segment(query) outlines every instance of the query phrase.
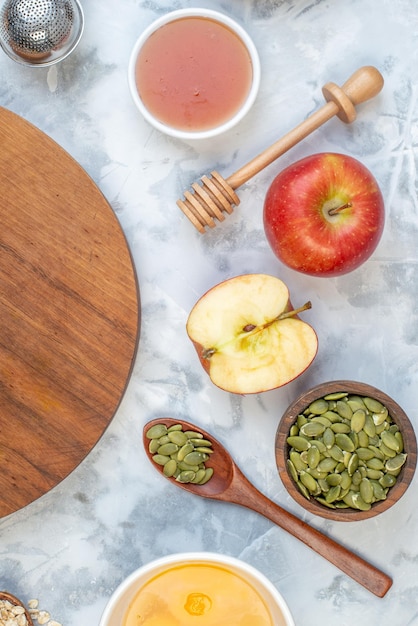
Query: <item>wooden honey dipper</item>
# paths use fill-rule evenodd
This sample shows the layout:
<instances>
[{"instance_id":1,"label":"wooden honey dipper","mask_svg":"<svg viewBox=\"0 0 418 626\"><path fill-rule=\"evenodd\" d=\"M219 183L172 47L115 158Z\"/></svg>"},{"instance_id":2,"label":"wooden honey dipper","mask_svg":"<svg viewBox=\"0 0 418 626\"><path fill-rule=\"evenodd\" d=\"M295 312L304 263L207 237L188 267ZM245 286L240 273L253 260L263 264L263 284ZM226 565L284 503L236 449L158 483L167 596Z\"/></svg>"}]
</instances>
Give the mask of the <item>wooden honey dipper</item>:
<instances>
[{"instance_id":1,"label":"wooden honey dipper","mask_svg":"<svg viewBox=\"0 0 418 626\"><path fill-rule=\"evenodd\" d=\"M179 207L200 233L204 233L206 225L212 228L216 225L215 220L223 221L225 217L224 213L232 213L234 205L238 205L240 201L235 190L279 157L329 120L336 115L345 123L352 123L357 117L356 106L376 96L382 89L384 82L383 78L379 71L373 66L364 66L356 71L341 87L331 82L327 83L322 89L326 104L257 156L226 179L215 171L211 171L211 177L205 176L201 178L201 184L194 182L191 186L194 192L186 191L183 199L176 201Z\"/></svg>"}]
</instances>

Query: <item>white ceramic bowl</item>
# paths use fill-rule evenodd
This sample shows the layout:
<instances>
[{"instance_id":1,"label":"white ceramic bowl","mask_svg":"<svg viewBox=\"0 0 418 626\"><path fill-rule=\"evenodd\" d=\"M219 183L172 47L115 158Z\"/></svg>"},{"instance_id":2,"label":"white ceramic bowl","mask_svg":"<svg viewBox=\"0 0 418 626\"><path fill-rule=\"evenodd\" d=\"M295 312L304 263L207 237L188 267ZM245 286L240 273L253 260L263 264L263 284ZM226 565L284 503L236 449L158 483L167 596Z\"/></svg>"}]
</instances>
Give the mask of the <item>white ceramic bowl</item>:
<instances>
[{"instance_id":1,"label":"white ceramic bowl","mask_svg":"<svg viewBox=\"0 0 418 626\"><path fill-rule=\"evenodd\" d=\"M252 106L258 93L260 81L260 62L257 50L253 42L245 30L234 20L220 12L203 8L189 8L176 10L162 16L149 25L141 34L135 44L131 53L128 69L128 79L130 91L135 104L146 120L157 129L166 134L182 139L206 139L220 134L232 128L246 115ZM145 105L138 91L135 74L138 56L145 43L156 30L173 21L189 17L208 18L230 29L243 43L249 55L252 66L252 82L246 97L239 109L228 119L219 125L203 130L190 131L173 127L157 119L154 115Z\"/></svg>"},{"instance_id":2,"label":"white ceramic bowl","mask_svg":"<svg viewBox=\"0 0 418 626\"><path fill-rule=\"evenodd\" d=\"M231 571L252 586L262 597L271 614L273 626L295 626L295 623L283 598L272 583L261 573L257 569L238 559L231 557L208 552L193 552L191 553L173 554L160 558L142 566L126 578L113 593L102 615L99 626L123 626L123 620L130 604L142 586L159 574L167 570L177 566L195 564L206 564L218 566ZM206 624L211 623L204 618ZM229 621L226 617L225 625ZM192 619L196 619L195 615Z\"/></svg>"}]
</instances>

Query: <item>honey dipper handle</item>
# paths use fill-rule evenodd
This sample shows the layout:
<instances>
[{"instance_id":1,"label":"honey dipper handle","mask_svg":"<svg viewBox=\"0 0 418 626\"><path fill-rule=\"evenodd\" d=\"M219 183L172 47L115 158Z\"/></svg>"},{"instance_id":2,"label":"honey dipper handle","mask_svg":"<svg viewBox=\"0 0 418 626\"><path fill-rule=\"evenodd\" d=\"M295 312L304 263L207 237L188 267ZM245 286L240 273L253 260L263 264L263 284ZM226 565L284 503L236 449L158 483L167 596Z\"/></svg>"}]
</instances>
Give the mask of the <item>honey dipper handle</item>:
<instances>
[{"instance_id":1,"label":"honey dipper handle","mask_svg":"<svg viewBox=\"0 0 418 626\"><path fill-rule=\"evenodd\" d=\"M272 145L226 179L227 183L235 190L255 175L330 119L336 115L346 123L352 123L356 117L356 111L355 106L372 98L380 92L384 83L382 75L375 67L366 66L359 69L340 87L333 83L327 83L322 90L326 103L318 110Z\"/></svg>"}]
</instances>

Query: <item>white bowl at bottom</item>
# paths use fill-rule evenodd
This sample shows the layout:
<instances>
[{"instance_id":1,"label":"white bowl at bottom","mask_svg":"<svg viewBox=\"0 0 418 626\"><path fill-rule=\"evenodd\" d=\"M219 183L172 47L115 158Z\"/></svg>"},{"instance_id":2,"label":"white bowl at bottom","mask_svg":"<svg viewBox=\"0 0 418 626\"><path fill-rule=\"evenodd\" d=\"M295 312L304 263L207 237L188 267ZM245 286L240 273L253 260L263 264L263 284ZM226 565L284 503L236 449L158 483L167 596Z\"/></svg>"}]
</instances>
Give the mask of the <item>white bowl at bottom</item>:
<instances>
[{"instance_id":1,"label":"white bowl at bottom","mask_svg":"<svg viewBox=\"0 0 418 626\"><path fill-rule=\"evenodd\" d=\"M172 554L158 559L144 565L133 572L119 585L110 598L102 615L99 626L125 626L125 620L128 609L142 587L157 576L174 568L189 565L196 565L200 564L218 567L227 571L242 579L261 597L271 616L271 626L296 626L285 601L274 585L260 572L252 566L236 558L209 552L192 552L186 553ZM206 615L200 615L199 624L211 626L210 609ZM234 624L232 615L225 615L225 622L231 626ZM151 623L147 618L144 623ZM195 614L191 620L197 619ZM184 617L185 621L187 616L185 611ZM212 625L220 623L216 621Z\"/></svg>"}]
</instances>

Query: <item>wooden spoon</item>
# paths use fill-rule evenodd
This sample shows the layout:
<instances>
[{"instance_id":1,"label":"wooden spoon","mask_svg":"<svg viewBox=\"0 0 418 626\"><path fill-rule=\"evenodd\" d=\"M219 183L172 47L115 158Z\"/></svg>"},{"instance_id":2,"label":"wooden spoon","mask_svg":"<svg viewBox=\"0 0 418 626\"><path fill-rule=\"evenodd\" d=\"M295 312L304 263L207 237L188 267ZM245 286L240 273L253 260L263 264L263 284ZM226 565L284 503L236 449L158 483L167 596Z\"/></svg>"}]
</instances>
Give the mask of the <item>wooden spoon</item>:
<instances>
[{"instance_id":1,"label":"wooden spoon","mask_svg":"<svg viewBox=\"0 0 418 626\"><path fill-rule=\"evenodd\" d=\"M22 601L13 595L8 592L4 591L0 591L0 600L7 601L16 606L20 606L24 608L26 618L28 626L33 626L33 622L29 612Z\"/></svg>"},{"instance_id":2,"label":"wooden spoon","mask_svg":"<svg viewBox=\"0 0 418 626\"><path fill-rule=\"evenodd\" d=\"M326 122L336 115L340 119L346 123L352 123L356 118L357 114L355 106L377 95L383 87L384 81L379 71L374 66L366 66L357 70L341 87L331 82L327 83L321 90L327 103L277 141L237 171L225 179L216 171L211 172L211 178L203 176L201 180L201 185L197 183L192 184L193 192L185 191L184 198L177 201L178 206L200 233L204 233L206 225L212 228L216 225L215 219L221 221L225 219L224 213L232 213L234 205L239 205L239 199L235 190Z\"/></svg>"},{"instance_id":3,"label":"wooden spoon","mask_svg":"<svg viewBox=\"0 0 418 626\"><path fill-rule=\"evenodd\" d=\"M214 473L211 479L204 485L200 485L189 483L181 483L172 478L168 479L174 484L187 491L205 498L238 504L261 514L304 543L367 589L379 597L383 597L392 585L391 578L363 559L279 506L265 496L246 478L223 445L211 435L196 425L180 420L165 417L150 421L143 428L143 442L147 454L156 469L164 476L162 467L154 462L148 448L150 440L146 436L146 432L155 424L164 424L168 427L175 424L182 424L183 430L193 430L198 431L207 439L211 441L214 452L206 463L206 467L213 467Z\"/></svg>"}]
</instances>

